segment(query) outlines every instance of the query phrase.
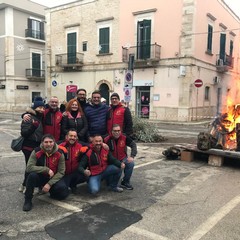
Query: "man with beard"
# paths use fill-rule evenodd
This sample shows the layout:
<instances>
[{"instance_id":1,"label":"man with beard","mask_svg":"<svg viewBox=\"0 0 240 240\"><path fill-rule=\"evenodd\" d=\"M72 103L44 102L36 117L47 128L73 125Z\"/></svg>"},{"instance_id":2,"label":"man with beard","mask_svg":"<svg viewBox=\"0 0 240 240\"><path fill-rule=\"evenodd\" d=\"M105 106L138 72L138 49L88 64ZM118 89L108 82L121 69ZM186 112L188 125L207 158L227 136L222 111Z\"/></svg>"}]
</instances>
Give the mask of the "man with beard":
<instances>
[{"instance_id":1,"label":"man with beard","mask_svg":"<svg viewBox=\"0 0 240 240\"><path fill-rule=\"evenodd\" d=\"M124 176L121 182L121 187L122 187L128 190L133 190L133 186L130 183L130 179L132 175L134 166L134 158L137 154L137 146L135 142L129 137L124 134L122 134L120 125L116 124L114 124L112 129L112 133L106 137L104 138L104 142L109 145L109 149L113 156L118 159L123 163L125 164L124 172ZM127 155L127 147L131 147L131 151L130 156Z\"/></svg>"},{"instance_id":2,"label":"man with beard","mask_svg":"<svg viewBox=\"0 0 240 240\"><path fill-rule=\"evenodd\" d=\"M41 145L33 151L29 159L26 170L29 174L26 182L25 201L23 207L23 211L30 211L32 208L32 201L34 189L36 187L41 187L43 192L47 193L49 192L51 197L60 200L64 199L68 196L69 192L67 187L65 183L59 180L64 176L65 170L65 161L64 156L62 152L58 147L53 136L49 134L47 134L42 137Z\"/></svg>"},{"instance_id":3,"label":"man with beard","mask_svg":"<svg viewBox=\"0 0 240 240\"><path fill-rule=\"evenodd\" d=\"M91 137L97 134L104 136L107 132L107 124L106 126L108 108L109 108L106 104L102 104L101 101L101 95L100 91L97 91L97 90L92 93L92 105L87 106L85 109L85 114L87 118L88 122L88 135L90 138L89 140L91 141Z\"/></svg>"},{"instance_id":4,"label":"man with beard","mask_svg":"<svg viewBox=\"0 0 240 240\"><path fill-rule=\"evenodd\" d=\"M66 166L65 176L59 181L65 181L66 185L71 188L72 192L75 193L77 189L77 185L86 181L86 177L78 172L79 158L88 148L87 146L83 146L79 143L78 142L78 137L77 132L75 129L71 129L67 132L65 140L58 146L63 150L65 157L65 168Z\"/></svg>"},{"instance_id":5,"label":"man with beard","mask_svg":"<svg viewBox=\"0 0 240 240\"><path fill-rule=\"evenodd\" d=\"M83 111L85 111L85 109L89 104L88 102L87 104L86 95L87 94L85 89L78 89L76 93L77 99L79 103L80 104Z\"/></svg>"},{"instance_id":6,"label":"man with beard","mask_svg":"<svg viewBox=\"0 0 240 240\"><path fill-rule=\"evenodd\" d=\"M91 143L90 148L86 153L81 159L79 164L78 171L82 174L89 178L88 182L89 192L94 195L98 193L100 189L101 181L105 179L106 180L110 190L119 193L124 190L118 186L118 182L121 176L121 169L124 169L125 164L120 162L118 159L114 158L110 152L102 147L103 140L100 135L95 135L92 140L92 145Z\"/></svg>"}]
</instances>

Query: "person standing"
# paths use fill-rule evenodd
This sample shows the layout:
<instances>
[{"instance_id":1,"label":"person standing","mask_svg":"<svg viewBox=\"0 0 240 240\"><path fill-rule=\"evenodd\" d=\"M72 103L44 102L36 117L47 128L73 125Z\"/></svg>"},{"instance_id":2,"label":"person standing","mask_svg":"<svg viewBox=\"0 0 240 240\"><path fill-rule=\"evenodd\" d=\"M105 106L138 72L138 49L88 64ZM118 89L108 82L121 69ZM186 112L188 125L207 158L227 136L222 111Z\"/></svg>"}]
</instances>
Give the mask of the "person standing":
<instances>
[{"instance_id":1,"label":"person standing","mask_svg":"<svg viewBox=\"0 0 240 240\"><path fill-rule=\"evenodd\" d=\"M84 113L79 103L76 99L71 99L68 103L66 109L66 111L62 119L61 130L61 135L62 133L61 139L64 139L69 129L75 129L77 132L77 134L79 141L87 142L86 135L88 128L88 123Z\"/></svg>"},{"instance_id":2,"label":"person standing","mask_svg":"<svg viewBox=\"0 0 240 240\"><path fill-rule=\"evenodd\" d=\"M61 129L62 114L60 111L58 107L59 103L59 101L57 97L56 96L52 96L49 101L48 103L48 107L49 108L45 109L42 121L43 125L43 133L45 134L49 134L53 135L56 141L60 141ZM30 121L30 116L28 113L24 113L23 116L23 120L26 121Z\"/></svg>"},{"instance_id":3,"label":"person standing","mask_svg":"<svg viewBox=\"0 0 240 240\"><path fill-rule=\"evenodd\" d=\"M79 172L89 178L88 182L89 192L94 195L98 193L100 189L101 181L105 179L111 190L115 192L121 192L124 190L118 186L118 182L121 176L121 170L126 166L123 162L121 163L118 159L114 158L110 152L102 147L103 140L101 135L95 135L92 140L92 145L91 143L90 148L86 153L80 160L78 170Z\"/></svg>"},{"instance_id":4,"label":"person standing","mask_svg":"<svg viewBox=\"0 0 240 240\"><path fill-rule=\"evenodd\" d=\"M94 91L92 94L92 105L90 105L85 108L85 112L88 123L88 135L89 137L93 136L97 134L104 135L107 133L107 113L109 108L106 104L102 104L101 101L101 95L100 91Z\"/></svg>"},{"instance_id":5,"label":"person standing","mask_svg":"<svg viewBox=\"0 0 240 240\"><path fill-rule=\"evenodd\" d=\"M60 200L65 199L69 193L68 188L64 182L58 181L64 176L65 170L65 161L64 156L62 152L58 147L53 136L49 134L45 134L42 138L40 147L36 148L32 153L29 159L26 170L29 174L27 178L26 184L25 199L23 207L23 211L30 211L32 208L32 201L34 189L36 187L41 187L43 192L47 193L49 192L51 197Z\"/></svg>"},{"instance_id":6,"label":"person standing","mask_svg":"<svg viewBox=\"0 0 240 240\"><path fill-rule=\"evenodd\" d=\"M117 93L113 93L110 98L111 102L109 110L107 114L107 130L108 134L111 134L112 128L114 124L119 124L121 128L122 132L129 136L131 136L133 133L133 125L131 113L129 108L125 106L120 102L120 98L118 94Z\"/></svg>"},{"instance_id":7,"label":"person standing","mask_svg":"<svg viewBox=\"0 0 240 240\"><path fill-rule=\"evenodd\" d=\"M77 185L86 181L86 177L78 172L79 158L88 148L87 146L82 146L78 141L77 131L75 129L71 129L67 132L65 140L60 144L59 143L59 148L63 150L65 157L65 165L66 169L65 172L65 176L59 181L65 181L66 185L71 188L72 192L75 193L77 189Z\"/></svg>"},{"instance_id":8,"label":"person standing","mask_svg":"<svg viewBox=\"0 0 240 240\"><path fill-rule=\"evenodd\" d=\"M104 142L109 145L109 149L114 157L120 160L120 162L125 164L124 172L124 176L121 182L121 187L122 187L128 190L133 190L133 186L130 184L130 180L133 172L134 164L134 158L137 154L137 146L135 142L129 137L123 134L122 134L120 125L116 124L114 124L110 135L109 135L104 138ZM130 156L127 155L127 146L131 148L131 151Z\"/></svg>"},{"instance_id":9,"label":"person standing","mask_svg":"<svg viewBox=\"0 0 240 240\"><path fill-rule=\"evenodd\" d=\"M77 99L79 103L80 104L83 111L85 111L85 109L89 104L87 101L86 97L87 93L85 89L81 88L82 89L78 89L76 93Z\"/></svg>"},{"instance_id":10,"label":"person standing","mask_svg":"<svg viewBox=\"0 0 240 240\"><path fill-rule=\"evenodd\" d=\"M43 130L44 134L48 134L46 133L53 135L56 141L60 141L61 129L62 114L59 108L59 101L57 97L56 96L52 96L48 102L49 108L45 110L43 120Z\"/></svg>"},{"instance_id":11,"label":"person standing","mask_svg":"<svg viewBox=\"0 0 240 240\"><path fill-rule=\"evenodd\" d=\"M36 97L33 103L32 108L28 108L26 113L30 116L28 121L22 121L21 126L21 136L25 138L24 139L22 149L25 159L25 163L27 167L27 165L29 158L34 148L38 147L40 145L41 139L43 135L43 131L42 120L45 109L45 105L42 98L40 97ZM20 186L18 190L23 193L25 190L27 174L25 171L23 183Z\"/></svg>"}]
</instances>

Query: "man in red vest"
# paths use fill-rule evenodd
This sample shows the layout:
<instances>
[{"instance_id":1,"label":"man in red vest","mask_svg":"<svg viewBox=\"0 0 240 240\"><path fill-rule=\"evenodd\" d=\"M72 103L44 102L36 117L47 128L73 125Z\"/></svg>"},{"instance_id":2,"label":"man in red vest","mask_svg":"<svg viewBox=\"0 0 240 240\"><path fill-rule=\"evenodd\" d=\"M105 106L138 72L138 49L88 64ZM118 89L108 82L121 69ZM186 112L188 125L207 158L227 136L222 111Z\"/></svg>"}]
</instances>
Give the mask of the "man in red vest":
<instances>
[{"instance_id":1,"label":"man in red vest","mask_svg":"<svg viewBox=\"0 0 240 240\"><path fill-rule=\"evenodd\" d=\"M58 147L53 136L49 134L47 134L42 137L41 145L33 151L28 161L26 172L29 173L26 183L25 200L23 207L23 211L30 211L32 208L32 201L34 189L36 187L41 187L43 192L47 193L49 192L51 197L56 199L61 200L67 197L69 193L68 188L64 182L59 180L64 176L65 170L65 161L64 156L62 152Z\"/></svg>"},{"instance_id":2,"label":"man in red vest","mask_svg":"<svg viewBox=\"0 0 240 240\"><path fill-rule=\"evenodd\" d=\"M49 134L53 135L53 136L57 142L60 140L61 130L61 128L62 114L58 107L59 103L59 101L57 97L56 96L52 96L49 101L47 105L49 106L45 109L42 122L43 126L43 133L45 134ZM28 121L30 121L30 114L26 113L24 113L23 116L23 120L27 122Z\"/></svg>"},{"instance_id":3,"label":"man in red vest","mask_svg":"<svg viewBox=\"0 0 240 240\"><path fill-rule=\"evenodd\" d=\"M87 151L88 147L86 146L82 146L78 141L77 131L75 129L71 129L67 132L65 140L60 144L59 143L59 148L63 150L65 157L65 165L66 169L65 171L65 175L61 180L61 181L65 181L66 185L71 188L72 192L75 193L77 189L77 185L86 181L86 177L78 172L79 158L83 153Z\"/></svg>"},{"instance_id":4,"label":"man in red vest","mask_svg":"<svg viewBox=\"0 0 240 240\"><path fill-rule=\"evenodd\" d=\"M133 133L133 125L131 113L129 108L124 105L120 102L120 98L118 94L117 93L113 93L111 96L111 103L110 108L107 115L107 130L108 134L111 134L112 128L114 124L119 124L121 128L122 132L129 136L131 136Z\"/></svg>"},{"instance_id":5,"label":"man in red vest","mask_svg":"<svg viewBox=\"0 0 240 240\"><path fill-rule=\"evenodd\" d=\"M55 139L58 142L60 140L61 130L61 126L62 114L58 106L59 106L59 101L57 97L56 96L52 96L49 101L48 104L49 108L45 109L43 120L43 130L44 134L48 134L46 133L53 135Z\"/></svg>"},{"instance_id":6,"label":"man in red vest","mask_svg":"<svg viewBox=\"0 0 240 240\"><path fill-rule=\"evenodd\" d=\"M133 186L130 183L130 179L132 175L134 166L134 157L136 156L137 152L137 147L135 142L129 137L124 134L122 134L120 125L116 124L114 124L112 128L111 134L104 138L104 142L109 146L109 149L114 157L120 160L120 162L125 164L124 172L124 176L121 182L121 187L122 187L128 190L133 190ZM127 146L131 148L131 151L130 156L127 156Z\"/></svg>"},{"instance_id":7,"label":"man in red vest","mask_svg":"<svg viewBox=\"0 0 240 240\"><path fill-rule=\"evenodd\" d=\"M124 169L125 164L120 162L118 159L114 158L110 152L102 147L103 140L101 135L95 135L92 139L92 143L90 146L90 148L82 158L81 158L78 169L80 173L82 173L89 178L88 182L89 192L94 195L95 195L99 192L102 179L105 179L111 190L115 192L121 192L124 190L118 186L118 182L121 176L121 169Z\"/></svg>"}]
</instances>

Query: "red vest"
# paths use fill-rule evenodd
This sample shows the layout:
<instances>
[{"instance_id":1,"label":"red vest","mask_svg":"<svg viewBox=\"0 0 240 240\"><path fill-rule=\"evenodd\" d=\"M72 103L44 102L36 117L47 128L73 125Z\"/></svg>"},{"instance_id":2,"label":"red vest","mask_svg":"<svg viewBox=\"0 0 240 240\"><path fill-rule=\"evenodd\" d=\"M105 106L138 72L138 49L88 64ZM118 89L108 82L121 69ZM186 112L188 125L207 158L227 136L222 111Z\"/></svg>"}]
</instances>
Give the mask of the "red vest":
<instances>
[{"instance_id":1,"label":"red vest","mask_svg":"<svg viewBox=\"0 0 240 240\"><path fill-rule=\"evenodd\" d=\"M91 174L92 176L100 174L107 168L108 164L108 153L110 152L102 148L99 154L92 149L90 149L86 154L88 158L89 167L91 172Z\"/></svg>"},{"instance_id":2,"label":"red vest","mask_svg":"<svg viewBox=\"0 0 240 240\"><path fill-rule=\"evenodd\" d=\"M79 162L78 156L79 156L82 146L80 143L76 142L75 143L74 145L68 144L69 143L65 141L59 145L61 149L61 145L63 147L65 147L66 151L64 151L65 159L65 168L66 166L65 173L67 175L73 173L78 168Z\"/></svg>"},{"instance_id":3,"label":"red vest","mask_svg":"<svg viewBox=\"0 0 240 240\"><path fill-rule=\"evenodd\" d=\"M104 142L109 146L109 149L114 157L121 161L126 157L127 157L126 148L127 148L126 143L126 136L122 134L121 134L117 141L117 143L115 140L112 135L110 135L104 138Z\"/></svg>"},{"instance_id":4,"label":"red vest","mask_svg":"<svg viewBox=\"0 0 240 240\"><path fill-rule=\"evenodd\" d=\"M58 168L59 160L62 154L61 150L59 150L54 153L50 156L47 156L45 152L40 148L36 148L35 150L37 162L36 165L39 166L46 166L54 172L54 174L56 174L58 170Z\"/></svg>"},{"instance_id":5,"label":"red vest","mask_svg":"<svg viewBox=\"0 0 240 240\"><path fill-rule=\"evenodd\" d=\"M124 117L125 109L126 109L120 102L119 105L114 109L111 107L109 111L109 117L107 121L107 130L108 134L111 134L112 128L114 124L119 124L122 130L123 130L124 121Z\"/></svg>"},{"instance_id":6,"label":"red vest","mask_svg":"<svg viewBox=\"0 0 240 240\"><path fill-rule=\"evenodd\" d=\"M60 111L56 111L54 112L50 109L46 109L44 113L43 124L43 130L44 134L48 134L46 133L53 135L56 141L58 141L60 140L61 126L62 114Z\"/></svg>"}]
</instances>

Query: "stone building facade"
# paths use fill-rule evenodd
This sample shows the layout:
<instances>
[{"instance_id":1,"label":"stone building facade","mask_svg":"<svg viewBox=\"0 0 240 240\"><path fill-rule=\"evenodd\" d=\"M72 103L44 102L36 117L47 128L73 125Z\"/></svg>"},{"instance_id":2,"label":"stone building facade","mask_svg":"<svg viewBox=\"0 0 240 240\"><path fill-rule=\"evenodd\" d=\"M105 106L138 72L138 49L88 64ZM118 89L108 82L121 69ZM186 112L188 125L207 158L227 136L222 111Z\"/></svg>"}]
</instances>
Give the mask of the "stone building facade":
<instances>
[{"instance_id":1,"label":"stone building facade","mask_svg":"<svg viewBox=\"0 0 240 240\"><path fill-rule=\"evenodd\" d=\"M156 0L120 0L82 0L46 10L47 32L48 72L47 83L47 96L56 95L62 100L67 100L74 97L74 91L78 88L86 88L89 98L95 89L100 89L107 100L112 92L118 92L122 99L128 102L133 114L146 118L164 120L187 121L212 117L221 112L226 105L226 98L230 96L237 103L238 90L237 81L239 77L239 51L238 47L239 37L239 19L222 0L213 0L209 3L201 0L190 0L174 1L174 6L172 1Z\"/></svg>"},{"instance_id":2,"label":"stone building facade","mask_svg":"<svg viewBox=\"0 0 240 240\"><path fill-rule=\"evenodd\" d=\"M45 97L45 39L44 26L45 17L44 6L25 0L18 1L10 0L2 0L0 3L0 20L1 18L0 34L0 110L9 111L21 111L25 110L27 106L30 106L35 96L40 96Z\"/></svg>"}]
</instances>

